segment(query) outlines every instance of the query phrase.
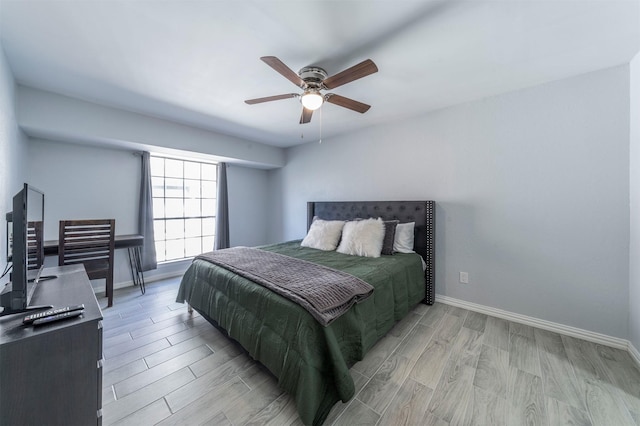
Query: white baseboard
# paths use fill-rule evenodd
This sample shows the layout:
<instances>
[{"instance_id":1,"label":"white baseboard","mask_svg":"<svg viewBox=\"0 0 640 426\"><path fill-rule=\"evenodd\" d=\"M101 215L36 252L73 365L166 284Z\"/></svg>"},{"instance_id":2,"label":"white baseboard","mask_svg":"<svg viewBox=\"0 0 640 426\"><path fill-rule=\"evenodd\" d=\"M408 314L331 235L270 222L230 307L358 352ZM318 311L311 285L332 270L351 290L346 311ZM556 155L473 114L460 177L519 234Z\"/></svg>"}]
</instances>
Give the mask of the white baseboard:
<instances>
[{"instance_id":1,"label":"white baseboard","mask_svg":"<svg viewBox=\"0 0 640 426\"><path fill-rule=\"evenodd\" d=\"M494 308L436 294L435 301L441 303L458 307L519 323L547 330L596 343L620 349L627 350L640 366L640 355L628 340L622 339L565 325L544 320Z\"/></svg>"}]
</instances>

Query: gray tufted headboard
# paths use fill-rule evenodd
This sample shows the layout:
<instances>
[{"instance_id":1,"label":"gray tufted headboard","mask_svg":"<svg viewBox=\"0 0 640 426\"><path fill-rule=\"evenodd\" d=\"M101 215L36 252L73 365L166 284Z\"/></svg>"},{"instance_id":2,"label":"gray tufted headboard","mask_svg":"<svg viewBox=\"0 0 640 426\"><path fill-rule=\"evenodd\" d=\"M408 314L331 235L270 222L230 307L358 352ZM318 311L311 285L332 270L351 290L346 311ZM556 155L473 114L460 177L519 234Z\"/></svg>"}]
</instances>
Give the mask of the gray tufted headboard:
<instances>
[{"instance_id":1,"label":"gray tufted headboard","mask_svg":"<svg viewBox=\"0 0 640 426\"><path fill-rule=\"evenodd\" d=\"M402 223L415 222L415 241L414 250L423 257L427 266L425 271L426 291L425 303L433 305L435 296L435 201L341 201L337 202L307 202L307 228L309 228L314 217L327 220L350 220L358 218L376 218L380 217L384 220L398 220Z\"/></svg>"}]
</instances>

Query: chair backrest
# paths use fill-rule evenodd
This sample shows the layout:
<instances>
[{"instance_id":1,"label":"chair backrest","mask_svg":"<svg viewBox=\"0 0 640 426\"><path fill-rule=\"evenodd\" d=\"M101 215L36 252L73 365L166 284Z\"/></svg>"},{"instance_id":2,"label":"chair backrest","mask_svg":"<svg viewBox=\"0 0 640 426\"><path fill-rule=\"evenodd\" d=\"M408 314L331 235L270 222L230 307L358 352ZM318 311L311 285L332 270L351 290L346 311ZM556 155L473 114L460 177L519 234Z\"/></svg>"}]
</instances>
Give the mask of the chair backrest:
<instances>
[{"instance_id":1,"label":"chair backrest","mask_svg":"<svg viewBox=\"0 0 640 426\"><path fill-rule=\"evenodd\" d=\"M115 243L115 219L106 219L102 220L61 220L59 227L59 266L65 265L83 263L86 269L90 279L104 277L106 272L113 274L114 247Z\"/></svg>"},{"instance_id":2,"label":"chair backrest","mask_svg":"<svg viewBox=\"0 0 640 426\"><path fill-rule=\"evenodd\" d=\"M38 269L43 265L44 261L43 229L43 221L29 221L27 228L27 267L29 270Z\"/></svg>"}]
</instances>

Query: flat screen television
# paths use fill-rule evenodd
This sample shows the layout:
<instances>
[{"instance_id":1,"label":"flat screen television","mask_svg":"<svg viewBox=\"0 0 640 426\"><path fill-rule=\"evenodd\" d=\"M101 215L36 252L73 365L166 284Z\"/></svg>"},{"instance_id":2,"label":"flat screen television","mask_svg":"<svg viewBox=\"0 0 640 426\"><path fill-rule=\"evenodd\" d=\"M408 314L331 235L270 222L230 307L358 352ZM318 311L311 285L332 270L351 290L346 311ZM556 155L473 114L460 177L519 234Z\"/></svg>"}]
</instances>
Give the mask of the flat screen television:
<instances>
[{"instance_id":1,"label":"flat screen television","mask_svg":"<svg viewBox=\"0 0 640 426\"><path fill-rule=\"evenodd\" d=\"M48 306L30 306L30 300L42 270L44 255L43 237L44 219L44 193L36 188L25 183L23 189L13 197L13 211L7 215L8 225L8 245L7 250L12 262L12 269L11 282L7 284L0 293L0 305L3 309L0 316L40 309L48 308Z\"/></svg>"}]
</instances>

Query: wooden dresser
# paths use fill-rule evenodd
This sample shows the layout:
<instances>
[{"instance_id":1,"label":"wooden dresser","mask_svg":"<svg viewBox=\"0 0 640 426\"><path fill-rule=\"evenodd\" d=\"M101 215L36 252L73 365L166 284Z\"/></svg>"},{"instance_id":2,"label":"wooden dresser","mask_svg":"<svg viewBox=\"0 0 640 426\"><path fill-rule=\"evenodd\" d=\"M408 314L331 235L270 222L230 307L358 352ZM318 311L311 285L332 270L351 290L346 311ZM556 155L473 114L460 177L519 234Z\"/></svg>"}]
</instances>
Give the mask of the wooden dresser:
<instances>
[{"instance_id":1,"label":"wooden dresser","mask_svg":"<svg viewBox=\"0 0 640 426\"><path fill-rule=\"evenodd\" d=\"M71 319L67 319L39 326L23 326L22 320L27 313L0 317L0 425L100 425L102 421L101 408L102 396L102 313L82 264L69 266L46 268L42 275L57 275L56 279L40 282L34 292L30 305L52 305L56 308L72 305L85 304L84 315Z\"/></svg>"}]
</instances>

